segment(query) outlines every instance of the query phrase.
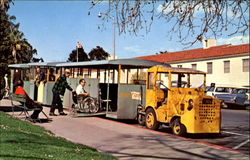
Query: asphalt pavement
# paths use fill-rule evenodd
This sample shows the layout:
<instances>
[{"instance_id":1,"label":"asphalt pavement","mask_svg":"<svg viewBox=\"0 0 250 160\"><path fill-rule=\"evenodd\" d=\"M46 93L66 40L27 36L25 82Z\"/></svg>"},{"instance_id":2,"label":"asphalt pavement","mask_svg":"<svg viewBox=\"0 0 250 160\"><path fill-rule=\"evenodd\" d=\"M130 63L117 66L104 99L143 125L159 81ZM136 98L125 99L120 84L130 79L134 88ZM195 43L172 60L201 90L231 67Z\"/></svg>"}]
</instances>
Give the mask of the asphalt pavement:
<instances>
[{"instance_id":1,"label":"asphalt pavement","mask_svg":"<svg viewBox=\"0 0 250 160\"><path fill-rule=\"evenodd\" d=\"M183 160L208 159L222 159L249 160L249 156L238 151L223 147L176 136L165 133L149 130L135 126L97 117L88 117L74 118L69 115L65 116L54 116L52 121L48 123L35 123L33 124L41 126L57 135L65 138L73 142L80 143L95 148L99 151L109 153L120 159L135 160L148 160L179 159ZM0 102L1 110L10 107L10 101L5 99ZM44 111L48 114L50 108L44 107ZM41 113L40 118L45 118ZM23 120L23 114L19 117ZM15 113L16 117L19 113Z\"/></svg>"}]
</instances>

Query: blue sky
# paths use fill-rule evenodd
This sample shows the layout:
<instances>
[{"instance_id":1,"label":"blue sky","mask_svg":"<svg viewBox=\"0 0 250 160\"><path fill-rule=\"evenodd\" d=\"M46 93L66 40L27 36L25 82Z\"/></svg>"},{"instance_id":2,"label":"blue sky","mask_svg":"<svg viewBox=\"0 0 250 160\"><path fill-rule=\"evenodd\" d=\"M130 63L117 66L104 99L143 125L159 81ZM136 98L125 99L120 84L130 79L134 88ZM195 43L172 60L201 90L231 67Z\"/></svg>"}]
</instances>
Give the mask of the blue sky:
<instances>
[{"instance_id":1,"label":"blue sky","mask_svg":"<svg viewBox=\"0 0 250 160\"><path fill-rule=\"evenodd\" d=\"M14 1L14 5L12 5L8 13L12 15L16 16L16 23L20 23L20 30L24 33L25 37L32 46L38 50L38 55L34 56L39 58L41 57L46 61L66 61L68 58L71 51L75 48L78 41L82 44L86 53L97 46L103 47L108 53L113 54L113 45L112 41L113 35L112 22L106 23L105 28L97 29L102 23L101 19L97 16L99 12L104 12L107 6L107 4L98 5L92 10L90 15L88 15L90 5L90 1L30 1ZM156 20L153 24L149 33L141 32L141 36L137 36L126 34L120 35L116 34L116 55L119 58L129 58L154 54L160 51L181 51L186 47L177 42L179 40L174 38L170 41L165 28L169 26L161 20ZM241 35L236 35L232 37L223 36L217 38L217 45L227 44L230 43L234 44L249 43L249 36L243 38L243 41L239 40L242 39ZM202 43L197 43L188 49L197 48L202 48Z\"/></svg>"}]
</instances>

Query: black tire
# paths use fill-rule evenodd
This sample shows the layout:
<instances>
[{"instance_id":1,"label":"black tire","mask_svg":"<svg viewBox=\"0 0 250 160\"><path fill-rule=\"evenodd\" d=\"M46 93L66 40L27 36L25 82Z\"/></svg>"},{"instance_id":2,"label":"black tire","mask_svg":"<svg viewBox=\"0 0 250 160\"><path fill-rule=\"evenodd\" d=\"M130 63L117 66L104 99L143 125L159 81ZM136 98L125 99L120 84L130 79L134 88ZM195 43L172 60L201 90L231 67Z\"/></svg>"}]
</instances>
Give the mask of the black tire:
<instances>
[{"instance_id":1,"label":"black tire","mask_svg":"<svg viewBox=\"0 0 250 160\"><path fill-rule=\"evenodd\" d=\"M246 105L245 108L246 110L250 111L250 105Z\"/></svg>"},{"instance_id":2,"label":"black tire","mask_svg":"<svg viewBox=\"0 0 250 160\"><path fill-rule=\"evenodd\" d=\"M141 114L138 114L137 118L138 124L142 125L143 127L145 124L145 115Z\"/></svg>"},{"instance_id":3,"label":"black tire","mask_svg":"<svg viewBox=\"0 0 250 160\"><path fill-rule=\"evenodd\" d=\"M157 130L159 127L159 122L157 122L156 114L155 113L153 109L151 108L150 108L146 110L145 122L146 128L153 130Z\"/></svg>"},{"instance_id":4,"label":"black tire","mask_svg":"<svg viewBox=\"0 0 250 160\"><path fill-rule=\"evenodd\" d=\"M88 99L86 101L87 105L89 109L89 112L92 113L97 113L99 111L99 107L97 103L96 104L96 100L94 98L88 97Z\"/></svg>"},{"instance_id":5,"label":"black tire","mask_svg":"<svg viewBox=\"0 0 250 160\"><path fill-rule=\"evenodd\" d=\"M172 131L174 135L180 136L184 136L186 133L186 127L182 124L180 123L180 119L176 119L172 122L174 123L170 126L172 126Z\"/></svg>"}]
</instances>

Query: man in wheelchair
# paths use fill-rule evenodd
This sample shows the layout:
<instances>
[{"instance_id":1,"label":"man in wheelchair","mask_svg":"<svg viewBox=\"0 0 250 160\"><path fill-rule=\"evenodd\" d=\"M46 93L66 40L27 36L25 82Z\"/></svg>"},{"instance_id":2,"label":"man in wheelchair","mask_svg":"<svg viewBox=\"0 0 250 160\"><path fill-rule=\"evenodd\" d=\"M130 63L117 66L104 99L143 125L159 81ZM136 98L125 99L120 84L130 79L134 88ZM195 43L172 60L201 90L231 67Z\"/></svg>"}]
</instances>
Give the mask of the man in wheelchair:
<instances>
[{"instance_id":1,"label":"man in wheelchair","mask_svg":"<svg viewBox=\"0 0 250 160\"><path fill-rule=\"evenodd\" d=\"M94 113L98 112L99 108L98 104L97 103L97 99L89 96L91 95L85 91L84 87L86 83L85 79L80 79L79 82L79 84L76 89L77 100L77 104L79 111L83 112L87 112Z\"/></svg>"},{"instance_id":2,"label":"man in wheelchair","mask_svg":"<svg viewBox=\"0 0 250 160\"><path fill-rule=\"evenodd\" d=\"M84 87L86 83L85 79L80 79L79 82L79 84L76 89L77 99L82 101L86 98L90 96L89 93L86 92L84 88Z\"/></svg>"}]
</instances>

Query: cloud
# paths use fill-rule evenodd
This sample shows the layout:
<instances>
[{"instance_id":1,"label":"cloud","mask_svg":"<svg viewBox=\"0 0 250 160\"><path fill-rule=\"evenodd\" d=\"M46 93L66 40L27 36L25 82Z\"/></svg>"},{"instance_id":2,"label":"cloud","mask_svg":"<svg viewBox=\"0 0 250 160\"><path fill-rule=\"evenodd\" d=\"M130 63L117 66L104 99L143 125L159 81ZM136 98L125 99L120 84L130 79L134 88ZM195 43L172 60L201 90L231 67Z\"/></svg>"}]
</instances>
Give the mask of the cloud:
<instances>
[{"instance_id":1,"label":"cloud","mask_svg":"<svg viewBox=\"0 0 250 160\"><path fill-rule=\"evenodd\" d=\"M135 46L128 46L124 47L124 50L129 52L138 54L139 53L143 53L144 51L142 47L138 45L133 45Z\"/></svg>"},{"instance_id":2,"label":"cloud","mask_svg":"<svg viewBox=\"0 0 250 160\"><path fill-rule=\"evenodd\" d=\"M220 45L229 44L236 45L249 43L249 39L250 37L248 36L236 36L228 38L223 38L217 39L217 44Z\"/></svg>"}]
</instances>

